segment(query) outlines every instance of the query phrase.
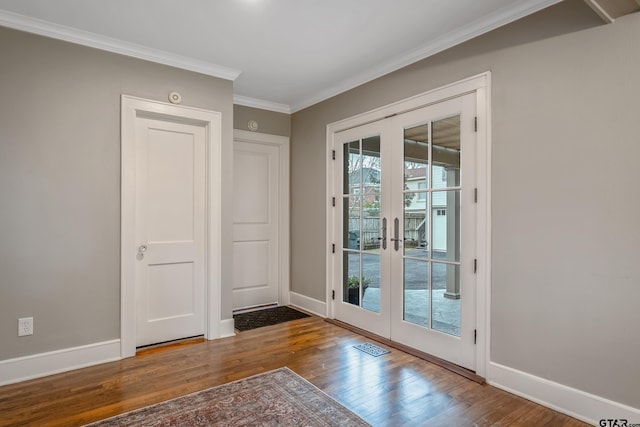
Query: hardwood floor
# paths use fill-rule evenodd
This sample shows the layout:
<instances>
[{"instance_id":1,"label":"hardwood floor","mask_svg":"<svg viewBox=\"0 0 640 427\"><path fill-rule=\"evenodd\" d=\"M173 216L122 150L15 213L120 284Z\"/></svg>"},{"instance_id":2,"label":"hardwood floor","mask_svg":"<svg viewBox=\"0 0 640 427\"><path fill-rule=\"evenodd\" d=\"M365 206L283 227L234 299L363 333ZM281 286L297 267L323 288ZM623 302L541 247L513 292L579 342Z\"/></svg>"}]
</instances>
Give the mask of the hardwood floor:
<instances>
[{"instance_id":1,"label":"hardwood floor","mask_svg":"<svg viewBox=\"0 0 640 427\"><path fill-rule=\"evenodd\" d=\"M0 426L77 426L175 397L284 366L288 367L311 382L363 418L374 426L587 426L582 422L487 385L481 385L454 373L395 349L383 356L373 357L352 347L357 344L371 340L324 321L316 316L277 325L239 333L234 337L211 341L200 340L139 352L136 357L17 384L0 387Z\"/></svg>"}]
</instances>

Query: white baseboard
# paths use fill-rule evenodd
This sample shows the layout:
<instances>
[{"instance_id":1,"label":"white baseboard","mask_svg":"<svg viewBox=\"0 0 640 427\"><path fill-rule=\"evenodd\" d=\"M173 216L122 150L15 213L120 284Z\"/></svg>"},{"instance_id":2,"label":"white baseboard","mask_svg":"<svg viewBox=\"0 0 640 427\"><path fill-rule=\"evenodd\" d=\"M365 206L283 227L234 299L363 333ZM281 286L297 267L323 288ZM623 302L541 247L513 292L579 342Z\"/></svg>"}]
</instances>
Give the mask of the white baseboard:
<instances>
[{"instance_id":1,"label":"white baseboard","mask_svg":"<svg viewBox=\"0 0 640 427\"><path fill-rule=\"evenodd\" d=\"M108 341L33 355L0 361L0 386L73 370L108 362L120 360L120 339Z\"/></svg>"},{"instance_id":2,"label":"white baseboard","mask_svg":"<svg viewBox=\"0 0 640 427\"><path fill-rule=\"evenodd\" d=\"M221 320L220 325L220 337L218 338L224 338L228 337L235 336L235 330L234 319L232 318L230 319L225 319Z\"/></svg>"},{"instance_id":3,"label":"white baseboard","mask_svg":"<svg viewBox=\"0 0 640 427\"><path fill-rule=\"evenodd\" d=\"M326 317L326 303L294 292L289 292L290 301L290 305L297 307L316 315L322 317Z\"/></svg>"},{"instance_id":4,"label":"white baseboard","mask_svg":"<svg viewBox=\"0 0 640 427\"><path fill-rule=\"evenodd\" d=\"M593 425L598 425L600 419L626 419L631 423L640 423L640 409L628 406L576 389L535 376L506 366L491 362L488 367L486 379L488 384L522 397Z\"/></svg>"}]
</instances>

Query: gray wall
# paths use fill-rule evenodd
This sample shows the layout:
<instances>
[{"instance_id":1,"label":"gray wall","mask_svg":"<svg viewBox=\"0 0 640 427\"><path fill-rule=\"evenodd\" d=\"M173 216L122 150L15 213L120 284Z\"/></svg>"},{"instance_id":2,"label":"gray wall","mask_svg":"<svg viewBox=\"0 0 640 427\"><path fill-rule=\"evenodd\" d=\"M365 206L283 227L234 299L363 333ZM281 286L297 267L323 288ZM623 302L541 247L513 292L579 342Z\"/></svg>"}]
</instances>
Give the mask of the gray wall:
<instances>
[{"instance_id":1,"label":"gray wall","mask_svg":"<svg viewBox=\"0 0 640 427\"><path fill-rule=\"evenodd\" d=\"M174 89L183 95L183 104L222 112L223 137L223 206L231 206L232 128L233 101L232 82L7 29L0 27L0 93L4 94L0 108L0 338L0 360L120 338L120 97L121 93L163 101ZM230 210L224 209L222 266L232 266ZM17 318L34 316L34 336L17 338ZM231 284L232 270L224 267L222 283ZM223 305L223 318L231 318L231 306ZM223 300L230 301L231 290L224 287Z\"/></svg>"},{"instance_id":2,"label":"gray wall","mask_svg":"<svg viewBox=\"0 0 640 427\"><path fill-rule=\"evenodd\" d=\"M326 280L325 209L325 146L327 124L491 69L493 82L492 253L491 360L503 365L639 408L640 344L635 329L640 322L640 263L637 258L640 251L640 192L635 186L640 180L640 129L639 125L640 75L640 14L631 15L605 26L581 0L570 0L292 115L292 166L291 282L293 291L324 301Z\"/></svg>"},{"instance_id":3,"label":"gray wall","mask_svg":"<svg viewBox=\"0 0 640 427\"><path fill-rule=\"evenodd\" d=\"M275 112L256 108L239 105L234 105L233 109L234 113L234 129L248 131L248 123L251 119L257 121L259 126L257 132L262 133L290 137L291 133L291 116L288 114Z\"/></svg>"}]
</instances>

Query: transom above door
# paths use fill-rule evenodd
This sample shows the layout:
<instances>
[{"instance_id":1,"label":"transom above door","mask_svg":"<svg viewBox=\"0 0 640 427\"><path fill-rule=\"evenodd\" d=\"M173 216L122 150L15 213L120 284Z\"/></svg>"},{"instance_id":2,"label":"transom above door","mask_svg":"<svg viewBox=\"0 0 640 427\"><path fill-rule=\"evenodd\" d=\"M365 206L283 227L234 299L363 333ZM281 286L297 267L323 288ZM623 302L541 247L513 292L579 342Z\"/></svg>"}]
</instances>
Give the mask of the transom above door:
<instances>
[{"instance_id":1,"label":"transom above door","mask_svg":"<svg viewBox=\"0 0 640 427\"><path fill-rule=\"evenodd\" d=\"M334 238L336 245L333 285L336 295L333 305L334 318L468 368L475 371L476 289L475 283L476 253L476 134L475 129L476 95L472 93L335 133L336 159L334 177L336 201L333 212Z\"/></svg>"}]
</instances>

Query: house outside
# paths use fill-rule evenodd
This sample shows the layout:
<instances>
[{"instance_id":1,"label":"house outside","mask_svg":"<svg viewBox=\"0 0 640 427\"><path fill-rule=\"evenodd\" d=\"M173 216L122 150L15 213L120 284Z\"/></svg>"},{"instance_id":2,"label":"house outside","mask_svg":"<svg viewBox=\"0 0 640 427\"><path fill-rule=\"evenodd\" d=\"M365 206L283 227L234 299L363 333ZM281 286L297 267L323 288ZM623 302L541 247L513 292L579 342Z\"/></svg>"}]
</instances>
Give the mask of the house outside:
<instances>
[{"instance_id":1,"label":"house outside","mask_svg":"<svg viewBox=\"0 0 640 427\"><path fill-rule=\"evenodd\" d=\"M434 252L446 252L447 244L447 192L443 191L432 192L431 216L432 228L431 239L428 239L429 220L427 199L430 194L426 191L428 184L426 174L427 169L426 165L417 165L405 168L405 189L404 230L405 246L427 249L430 240ZM362 186L360 182L360 171L354 171L350 173L349 208L348 247L354 249L359 248L359 240L363 242L363 249L375 249L379 248L380 217L379 213L380 203L380 170L372 167L362 168ZM432 165L433 188L447 188L447 171L444 166ZM361 203L361 213L359 208Z\"/></svg>"}]
</instances>

